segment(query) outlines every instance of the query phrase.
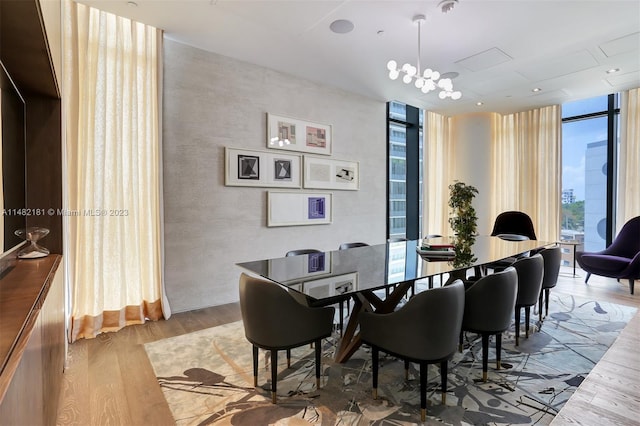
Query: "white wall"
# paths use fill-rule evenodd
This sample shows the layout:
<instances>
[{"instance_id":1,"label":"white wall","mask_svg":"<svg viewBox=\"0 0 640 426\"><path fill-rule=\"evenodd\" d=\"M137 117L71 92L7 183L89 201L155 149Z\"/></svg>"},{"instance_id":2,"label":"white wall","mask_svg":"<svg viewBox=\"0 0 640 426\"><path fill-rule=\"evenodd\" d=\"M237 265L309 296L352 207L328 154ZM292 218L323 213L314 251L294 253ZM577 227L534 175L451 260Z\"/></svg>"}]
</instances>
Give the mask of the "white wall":
<instances>
[{"instance_id":1,"label":"white wall","mask_svg":"<svg viewBox=\"0 0 640 426\"><path fill-rule=\"evenodd\" d=\"M163 140L165 254L165 277L167 294L173 313L237 301L239 268L234 263L283 256L289 249L304 248L335 250L342 241L364 241L372 244L385 242L386 232L386 108L384 103L184 45L165 39L164 57ZM224 146L266 150L266 112L333 125L333 158L360 161L360 191L333 191L333 224L325 225L266 228L266 188L224 187Z\"/></svg>"},{"instance_id":2,"label":"white wall","mask_svg":"<svg viewBox=\"0 0 640 426\"><path fill-rule=\"evenodd\" d=\"M453 117L453 123L456 152L456 166L457 180L476 187L479 193L474 200L473 205L476 210L478 221L478 234L483 235L491 234L494 218L490 216L491 176L490 172L491 162L491 113L478 113L457 116Z\"/></svg>"}]
</instances>

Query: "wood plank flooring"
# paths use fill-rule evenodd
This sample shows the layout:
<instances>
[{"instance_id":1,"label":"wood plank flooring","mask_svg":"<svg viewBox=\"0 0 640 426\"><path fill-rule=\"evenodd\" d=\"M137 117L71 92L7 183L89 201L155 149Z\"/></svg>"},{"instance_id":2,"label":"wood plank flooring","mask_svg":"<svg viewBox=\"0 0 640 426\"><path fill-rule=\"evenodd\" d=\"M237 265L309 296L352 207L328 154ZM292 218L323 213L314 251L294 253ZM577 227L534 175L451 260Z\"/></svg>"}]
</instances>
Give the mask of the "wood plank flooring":
<instances>
[{"instance_id":1,"label":"wood plank flooring","mask_svg":"<svg viewBox=\"0 0 640 426\"><path fill-rule=\"evenodd\" d=\"M172 315L171 320L154 322L127 327L115 333L105 333L94 339L81 340L71 344L58 411L58 425L174 425L173 419L143 347L145 343L239 320L240 312L238 303ZM640 424L640 356L637 349L640 345L640 314L636 314L615 343L556 417L552 425L603 425L610 424L625 425ZM572 269L563 267L558 284L552 291L640 308L640 294L629 295L628 283L619 283L614 280L593 276L587 286L582 277L572 278ZM584 271L577 272L584 277Z\"/></svg>"}]
</instances>

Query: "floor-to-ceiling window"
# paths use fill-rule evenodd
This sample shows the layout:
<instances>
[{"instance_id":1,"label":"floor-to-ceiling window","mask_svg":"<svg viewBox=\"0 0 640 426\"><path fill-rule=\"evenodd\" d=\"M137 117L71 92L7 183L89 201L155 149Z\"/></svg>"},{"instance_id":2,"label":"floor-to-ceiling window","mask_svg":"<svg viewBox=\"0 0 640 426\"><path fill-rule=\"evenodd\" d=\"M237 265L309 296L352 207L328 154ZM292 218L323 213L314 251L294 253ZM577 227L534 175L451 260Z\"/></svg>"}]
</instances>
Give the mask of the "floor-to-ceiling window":
<instances>
[{"instance_id":1,"label":"floor-to-ceiling window","mask_svg":"<svg viewBox=\"0 0 640 426\"><path fill-rule=\"evenodd\" d=\"M561 226L563 239L583 241L585 251L600 251L611 243L615 227L616 169L618 151L619 95L613 94L563 104L562 147L563 168L562 179L562 222Z\"/></svg>"},{"instance_id":2,"label":"floor-to-ceiling window","mask_svg":"<svg viewBox=\"0 0 640 426\"><path fill-rule=\"evenodd\" d=\"M422 113L419 109L396 102L389 102L387 106L388 114L387 118L388 130L388 185L387 189L388 211L388 224L387 228L388 238L400 238L415 239L420 237L422 201L422 140L421 117Z\"/></svg>"}]
</instances>

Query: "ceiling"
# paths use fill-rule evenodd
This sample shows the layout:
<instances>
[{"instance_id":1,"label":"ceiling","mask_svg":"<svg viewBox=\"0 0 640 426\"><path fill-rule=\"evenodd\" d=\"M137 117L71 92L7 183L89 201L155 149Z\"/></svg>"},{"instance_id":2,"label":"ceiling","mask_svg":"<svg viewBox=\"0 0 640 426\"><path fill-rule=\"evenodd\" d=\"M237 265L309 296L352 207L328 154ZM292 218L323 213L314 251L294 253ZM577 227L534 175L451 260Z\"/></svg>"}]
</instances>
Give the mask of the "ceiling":
<instances>
[{"instance_id":1,"label":"ceiling","mask_svg":"<svg viewBox=\"0 0 640 426\"><path fill-rule=\"evenodd\" d=\"M509 113L606 94L640 86L640 0L494 0L461 0L446 14L438 6L440 1L298 0L279 1L211 0L135 0L136 6L129 5L126 0L81 0L80 2L163 29L168 39L383 101L396 100L448 115L482 111ZM386 64L391 59L416 65L418 54L418 26L412 21L415 14L424 14L428 18L422 26L421 61L423 69L429 67L444 73L459 73L453 80L455 90L463 91L461 100L439 99L437 92L424 94L414 86L389 79ZM350 33L340 34L330 31L330 24L337 19L351 20L355 27ZM612 75L605 72L613 67L620 70Z\"/></svg>"}]
</instances>

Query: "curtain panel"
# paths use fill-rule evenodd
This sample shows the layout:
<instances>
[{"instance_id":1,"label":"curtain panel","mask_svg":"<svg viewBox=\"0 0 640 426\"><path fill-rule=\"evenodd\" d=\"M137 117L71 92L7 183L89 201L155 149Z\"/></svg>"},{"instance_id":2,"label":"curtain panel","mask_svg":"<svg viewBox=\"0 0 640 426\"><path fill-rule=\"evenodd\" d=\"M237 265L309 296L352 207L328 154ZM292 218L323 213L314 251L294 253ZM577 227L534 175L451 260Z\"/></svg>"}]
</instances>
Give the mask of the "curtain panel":
<instances>
[{"instance_id":1,"label":"curtain panel","mask_svg":"<svg viewBox=\"0 0 640 426\"><path fill-rule=\"evenodd\" d=\"M70 340L94 337L101 332L117 330L127 325L168 317L170 313L163 290L162 242L160 112L162 32L155 28L70 1L65 4L65 67L64 98L66 115L65 180L65 209L67 274L71 297Z\"/></svg>"},{"instance_id":2,"label":"curtain panel","mask_svg":"<svg viewBox=\"0 0 640 426\"><path fill-rule=\"evenodd\" d=\"M453 235L448 219L449 185L453 183L456 173L455 145L452 127L452 118L435 113L427 111L425 119L425 140L423 152L424 157L423 162L425 183L423 187L423 235L435 234L444 235Z\"/></svg>"},{"instance_id":3,"label":"curtain panel","mask_svg":"<svg viewBox=\"0 0 640 426\"><path fill-rule=\"evenodd\" d=\"M618 231L629 219L640 215L640 87L622 93L619 157L618 170L618 193L616 222Z\"/></svg>"},{"instance_id":4,"label":"curtain panel","mask_svg":"<svg viewBox=\"0 0 640 426\"><path fill-rule=\"evenodd\" d=\"M558 241L560 234L561 210L561 108L556 105L524 112L502 116L493 115L492 131L494 135L492 142L492 181L491 216L495 217L503 211L514 210L522 211L531 216L539 240L548 241Z\"/></svg>"}]
</instances>

